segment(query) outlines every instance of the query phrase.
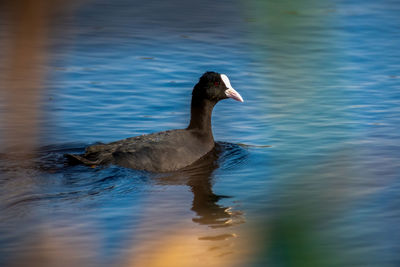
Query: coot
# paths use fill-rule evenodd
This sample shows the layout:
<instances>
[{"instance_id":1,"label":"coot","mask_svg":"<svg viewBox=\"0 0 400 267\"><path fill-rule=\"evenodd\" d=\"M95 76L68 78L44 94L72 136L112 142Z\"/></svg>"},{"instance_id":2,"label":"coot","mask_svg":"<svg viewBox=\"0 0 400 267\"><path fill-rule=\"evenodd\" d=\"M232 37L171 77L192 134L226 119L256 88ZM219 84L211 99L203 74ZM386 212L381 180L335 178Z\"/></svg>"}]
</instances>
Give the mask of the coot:
<instances>
[{"instance_id":1,"label":"coot","mask_svg":"<svg viewBox=\"0 0 400 267\"><path fill-rule=\"evenodd\" d=\"M194 87L192 94L190 123L186 129L171 130L128 138L106 144L98 144L87 147L84 154L78 155L67 154L67 157L73 162L93 166L108 164L114 164L130 168L155 172L166 172L178 170L191 164L205 155L214 148L215 144L212 132L211 121L212 110L219 100L230 98L243 102L243 100L239 93L232 87L228 78L225 74L221 74L214 72L206 72L200 77L199 81Z\"/></svg>"}]
</instances>

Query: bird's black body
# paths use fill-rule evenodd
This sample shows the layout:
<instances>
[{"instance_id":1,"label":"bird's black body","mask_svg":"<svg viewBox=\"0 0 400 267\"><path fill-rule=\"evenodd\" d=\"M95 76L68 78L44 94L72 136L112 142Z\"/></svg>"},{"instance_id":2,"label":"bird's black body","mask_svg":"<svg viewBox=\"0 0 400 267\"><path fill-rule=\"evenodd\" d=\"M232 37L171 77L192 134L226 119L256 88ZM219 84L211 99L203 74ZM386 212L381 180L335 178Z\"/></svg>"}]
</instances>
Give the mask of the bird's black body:
<instances>
[{"instance_id":1,"label":"bird's black body","mask_svg":"<svg viewBox=\"0 0 400 267\"><path fill-rule=\"evenodd\" d=\"M215 145L211 127L211 119L212 111L216 103L220 100L230 97L239 101L243 101L239 94L231 87L229 81L226 76L213 72L206 72L195 86L192 93L191 114L190 125L185 129L172 130L133 137L106 144L98 144L87 147L85 153L81 155L67 155L70 160L88 165L95 165L114 164L134 169L151 171L156 172L167 172L177 170L192 164L213 149Z\"/></svg>"}]
</instances>

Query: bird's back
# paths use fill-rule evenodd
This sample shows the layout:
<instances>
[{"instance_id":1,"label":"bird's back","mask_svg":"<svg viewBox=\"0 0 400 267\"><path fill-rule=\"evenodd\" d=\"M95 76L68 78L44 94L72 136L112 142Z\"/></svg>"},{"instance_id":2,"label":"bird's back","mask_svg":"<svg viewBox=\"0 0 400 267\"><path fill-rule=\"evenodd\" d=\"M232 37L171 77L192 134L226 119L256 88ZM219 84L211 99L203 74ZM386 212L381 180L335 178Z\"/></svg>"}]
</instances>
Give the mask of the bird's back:
<instances>
[{"instance_id":1,"label":"bird's back","mask_svg":"<svg viewBox=\"0 0 400 267\"><path fill-rule=\"evenodd\" d=\"M74 159L79 161L87 165L114 164L135 169L159 172L173 171L182 168L191 164L204 155L214 147L214 140L204 140L201 135L194 131L183 129L181 130L173 130L138 136L129 138L106 144L98 144L87 147L85 153L81 155L69 155Z\"/></svg>"}]
</instances>

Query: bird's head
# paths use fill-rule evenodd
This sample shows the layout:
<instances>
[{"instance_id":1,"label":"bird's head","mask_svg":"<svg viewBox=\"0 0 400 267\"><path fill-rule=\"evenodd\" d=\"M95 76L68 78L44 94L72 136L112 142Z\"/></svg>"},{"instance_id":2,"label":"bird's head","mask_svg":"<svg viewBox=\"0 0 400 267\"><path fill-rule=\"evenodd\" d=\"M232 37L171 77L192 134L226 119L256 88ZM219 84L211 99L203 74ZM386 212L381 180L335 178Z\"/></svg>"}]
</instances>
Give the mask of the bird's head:
<instances>
[{"instance_id":1,"label":"bird's head","mask_svg":"<svg viewBox=\"0 0 400 267\"><path fill-rule=\"evenodd\" d=\"M231 98L238 101L243 102L243 99L239 93L232 87L228 78L225 74L221 74L214 72L206 72L200 77L199 81L195 86L192 94L193 98L202 99L206 99L217 102L224 99Z\"/></svg>"}]
</instances>

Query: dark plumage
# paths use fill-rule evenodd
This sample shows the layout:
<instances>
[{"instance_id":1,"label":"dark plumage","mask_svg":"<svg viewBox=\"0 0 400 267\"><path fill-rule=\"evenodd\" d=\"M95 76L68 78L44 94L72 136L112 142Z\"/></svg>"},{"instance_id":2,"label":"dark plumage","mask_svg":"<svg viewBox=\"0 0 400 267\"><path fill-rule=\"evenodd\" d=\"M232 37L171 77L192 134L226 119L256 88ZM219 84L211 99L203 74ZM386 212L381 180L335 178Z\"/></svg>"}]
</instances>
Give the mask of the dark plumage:
<instances>
[{"instance_id":1,"label":"dark plumage","mask_svg":"<svg viewBox=\"0 0 400 267\"><path fill-rule=\"evenodd\" d=\"M230 98L243 102L241 96L231 86L229 80L226 75L213 72L207 72L202 75L199 81L195 86L192 93L191 112L191 116L189 126L185 129L172 130L133 137L106 144L98 144L87 147L85 153L80 155L66 155L71 161L88 165L93 165L114 164L134 169L151 171L156 172L165 172L177 170L192 164L213 149L215 145L211 125L211 119L212 111L217 102L223 99Z\"/></svg>"}]
</instances>

